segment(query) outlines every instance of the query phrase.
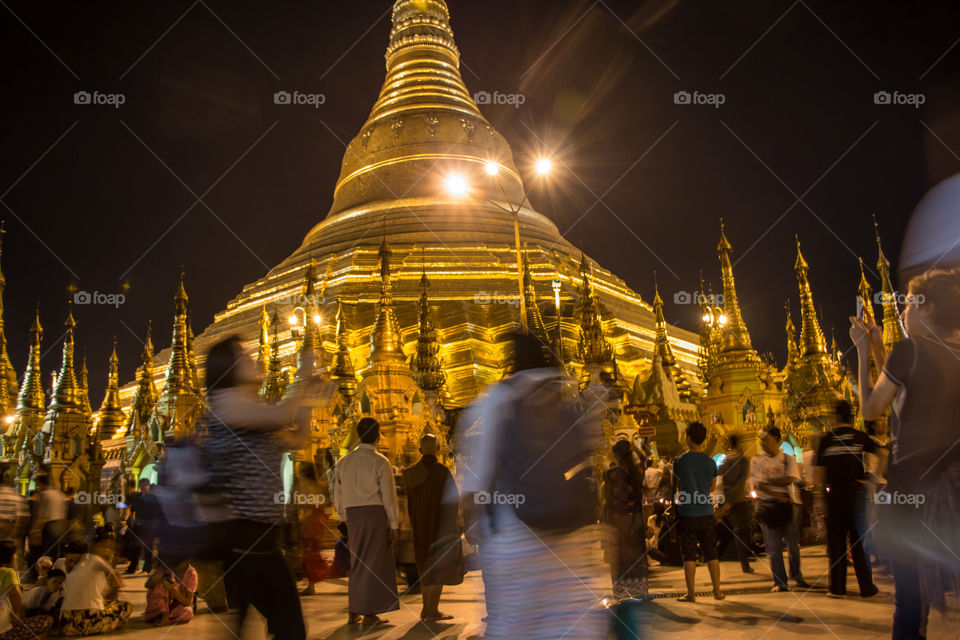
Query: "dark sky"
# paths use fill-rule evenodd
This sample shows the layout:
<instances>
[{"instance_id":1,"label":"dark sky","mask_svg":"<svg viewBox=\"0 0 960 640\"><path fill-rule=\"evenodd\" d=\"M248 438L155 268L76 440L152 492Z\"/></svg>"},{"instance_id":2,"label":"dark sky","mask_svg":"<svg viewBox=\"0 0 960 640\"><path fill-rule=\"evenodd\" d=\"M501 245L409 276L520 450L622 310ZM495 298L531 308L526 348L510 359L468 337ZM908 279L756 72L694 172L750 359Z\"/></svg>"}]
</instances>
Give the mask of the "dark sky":
<instances>
[{"instance_id":1,"label":"dark sky","mask_svg":"<svg viewBox=\"0 0 960 640\"><path fill-rule=\"evenodd\" d=\"M555 185L533 188L532 200L569 239L650 299L656 270L669 322L696 329L696 308L672 303L674 292L696 290L699 268L717 285L720 275L715 250L721 216L735 250L737 283L745 317L757 347L784 361L783 303L788 296L797 310L793 237L799 233L809 263L816 301L843 344L858 279L856 254L876 262L871 214L878 214L890 258L895 260L909 214L926 189L960 168L959 9L956 2L721 1L449 0L468 89L525 94L523 106L483 106L483 112L517 149L553 148L558 166ZM391 2L384 0L289 2L44 2L16 0L0 8L4 87L0 108L3 148L0 164L0 214L8 221L4 247L6 326L11 358L22 376L33 306L39 300L46 331L45 373L58 365L67 287L113 295L127 285L125 305L77 307L78 341L88 347L93 405L100 403L112 334L120 340L121 379L131 379L147 319L153 319L157 347L167 346L177 274L183 264L198 333L231 298L296 248L307 230L327 215L345 144L363 124L382 83ZM272 104L275 90L325 94L320 109ZM73 104L76 91L124 94L122 106ZM923 106L874 104L874 92L923 93ZM724 95L720 107L674 104L676 91Z\"/></svg>"}]
</instances>

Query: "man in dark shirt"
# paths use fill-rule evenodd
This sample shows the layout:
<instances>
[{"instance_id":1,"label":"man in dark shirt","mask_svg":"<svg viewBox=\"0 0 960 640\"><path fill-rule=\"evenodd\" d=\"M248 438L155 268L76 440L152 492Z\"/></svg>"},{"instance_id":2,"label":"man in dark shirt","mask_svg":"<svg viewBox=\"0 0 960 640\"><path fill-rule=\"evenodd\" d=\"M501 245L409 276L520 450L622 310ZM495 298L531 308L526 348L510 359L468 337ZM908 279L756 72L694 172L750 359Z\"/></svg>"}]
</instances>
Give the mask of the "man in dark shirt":
<instances>
[{"instance_id":1,"label":"man in dark shirt","mask_svg":"<svg viewBox=\"0 0 960 640\"><path fill-rule=\"evenodd\" d=\"M695 576L698 557L698 544L711 578L714 598L721 601L724 597L720 589L720 573L717 551L716 526L711 492L717 483L718 470L713 459L703 452L703 445L707 435L706 427L701 422L692 422L686 429L686 443L689 450L677 460L674 468L675 488L675 500L678 516L678 528L684 565L684 572L687 589L687 595L677 599L682 602L695 602Z\"/></svg>"},{"instance_id":2,"label":"man in dark shirt","mask_svg":"<svg viewBox=\"0 0 960 640\"><path fill-rule=\"evenodd\" d=\"M723 484L724 503L718 511L718 516L723 518L719 533L718 554L722 552L731 539L735 543L737 556L744 573L753 573L754 569L750 565L749 560L753 553L751 546L751 521L753 517L753 502L747 488L750 471L749 462L743 455L742 446L737 435L733 434L729 438L729 450L719 469Z\"/></svg>"},{"instance_id":3,"label":"man in dark shirt","mask_svg":"<svg viewBox=\"0 0 960 640\"><path fill-rule=\"evenodd\" d=\"M847 566L846 557L848 538L861 597L871 597L879 592L872 579L872 570L863 548L863 538L867 532L859 531L857 513L865 508L866 492L863 453L877 451L877 444L864 432L853 429L850 425L852 418L852 407L848 401L839 398L836 404L833 428L823 436L816 451L814 477L818 499L825 499L828 555L830 563L830 578L829 597L844 597L846 593L846 580Z\"/></svg>"}]
</instances>

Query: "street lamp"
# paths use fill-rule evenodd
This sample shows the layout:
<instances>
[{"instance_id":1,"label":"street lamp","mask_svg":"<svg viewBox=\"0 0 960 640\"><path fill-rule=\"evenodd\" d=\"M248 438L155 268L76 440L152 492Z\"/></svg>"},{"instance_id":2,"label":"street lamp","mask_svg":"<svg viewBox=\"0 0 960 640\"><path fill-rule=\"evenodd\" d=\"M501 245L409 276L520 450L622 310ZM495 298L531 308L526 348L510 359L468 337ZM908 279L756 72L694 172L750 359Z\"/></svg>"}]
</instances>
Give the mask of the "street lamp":
<instances>
[{"instance_id":1,"label":"street lamp","mask_svg":"<svg viewBox=\"0 0 960 640\"><path fill-rule=\"evenodd\" d=\"M512 215L514 219L515 245L517 268L517 279L521 327L523 332L527 332L528 328L524 290L523 273L519 224L519 214L522 207L530 200L524 188L523 198L519 204L513 205L507 193L500 176L500 164L491 160L485 164L484 169L487 175L495 179L505 202L507 206L488 198L483 198L483 200ZM445 179L445 185L449 194L458 198L464 197L470 193L470 185L462 175L452 174ZM552 163L549 158L541 157L535 163L534 167L537 174L545 177L552 169Z\"/></svg>"}]
</instances>

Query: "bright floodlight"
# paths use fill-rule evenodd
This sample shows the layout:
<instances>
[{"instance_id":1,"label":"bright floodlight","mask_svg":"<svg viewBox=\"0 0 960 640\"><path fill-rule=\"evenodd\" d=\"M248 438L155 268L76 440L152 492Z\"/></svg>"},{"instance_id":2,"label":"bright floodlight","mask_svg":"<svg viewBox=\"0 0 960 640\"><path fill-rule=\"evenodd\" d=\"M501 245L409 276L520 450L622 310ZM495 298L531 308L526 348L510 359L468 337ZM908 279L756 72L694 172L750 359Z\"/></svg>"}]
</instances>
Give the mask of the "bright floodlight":
<instances>
[{"instance_id":1,"label":"bright floodlight","mask_svg":"<svg viewBox=\"0 0 960 640\"><path fill-rule=\"evenodd\" d=\"M288 321L291 326L296 326L298 323L298 319L296 315L292 314L293 315L289 316Z\"/></svg>"},{"instance_id":2,"label":"bright floodlight","mask_svg":"<svg viewBox=\"0 0 960 640\"><path fill-rule=\"evenodd\" d=\"M499 171L499 167L496 163L492 161L488 161L485 166L486 173L491 176L497 175Z\"/></svg>"},{"instance_id":3,"label":"bright floodlight","mask_svg":"<svg viewBox=\"0 0 960 640\"><path fill-rule=\"evenodd\" d=\"M725 315L721 314L718 319L718 320L721 325L725 325L727 322L727 318Z\"/></svg>"},{"instance_id":4,"label":"bright floodlight","mask_svg":"<svg viewBox=\"0 0 960 640\"><path fill-rule=\"evenodd\" d=\"M536 172L540 175L546 175L551 171L552 167L552 163L550 159L544 157L538 159L535 166Z\"/></svg>"},{"instance_id":5,"label":"bright floodlight","mask_svg":"<svg viewBox=\"0 0 960 640\"><path fill-rule=\"evenodd\" d=\"M15 421L16 417L13 415L8 415L5 419L6 424L11 424Z\"/></svg>"},{"instance_id":6,"label":"bright floodlight","mask_svg":"<svg viewBox=\"0 0 960 640\"><path fill-rule=\"evenodd\" d=\"M702 317L703 322L706 323L710 323L712 316L709 314L704 314Z\"/></svg>"},{"instance_id":7,"label":"bright floodlight","mask_svg":"<svg viewBox=\"0 0 960 640\"><path fill-rule=\"evenodd\" d=\"M321 315L318 314L313 317L315 324L320 325L322 320L322 319Z\"/></svg>"},{"instance_id":8,"label":"bright floodlight","mask_svg":"<svg viewBox=\"0 0 960 640\"><path fill-rule=\"evenodd\" d=\"M447 177L445 183L447 191L452 195L458 197L464 196L468 191L468 185L466 179L462 176L454 174Z\"/></svg>"}]
</instances>

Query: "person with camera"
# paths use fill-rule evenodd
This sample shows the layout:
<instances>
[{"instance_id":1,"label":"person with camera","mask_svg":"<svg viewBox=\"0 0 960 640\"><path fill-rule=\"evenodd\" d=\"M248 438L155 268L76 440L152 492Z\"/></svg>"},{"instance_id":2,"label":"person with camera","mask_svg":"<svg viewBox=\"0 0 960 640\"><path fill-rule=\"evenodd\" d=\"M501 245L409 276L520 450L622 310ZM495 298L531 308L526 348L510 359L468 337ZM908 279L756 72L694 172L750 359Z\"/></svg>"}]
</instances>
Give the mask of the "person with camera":
<instances>
[{"instance_id":1,"label":"person with camera","mask_svg":"<svg viewBox=\"0 0 960 640\"><path fill-rule=\"evenodd\" d=\"M799 520L800 502L799 492L796 486L800 479L800 471L795 457L780 450L781 432L777 426L769 425L760 434L761 451L751 459L750 470L751 480L758 495L757 518L761 524L765 546L774 580L773 593L790 591L783 556L784 540L789 552L790 576L799 588L808 588L809 584L803 579L800 566L799 544L800 540Z\"/></svg>"},{"instance_id":2,"label":"person with camera","mask_svg":"<svg viewBox=\"0 0 960 640\"><path fill-rule=\"evenodd\" d=\"M147 604L143 620L156 626L185 623L190 621L195 613L194 604L198 581L197 571L184 559L171 571L164 569L158 569L147 579L145 586L147 590Z\"/></svg>"}]
</instances>

